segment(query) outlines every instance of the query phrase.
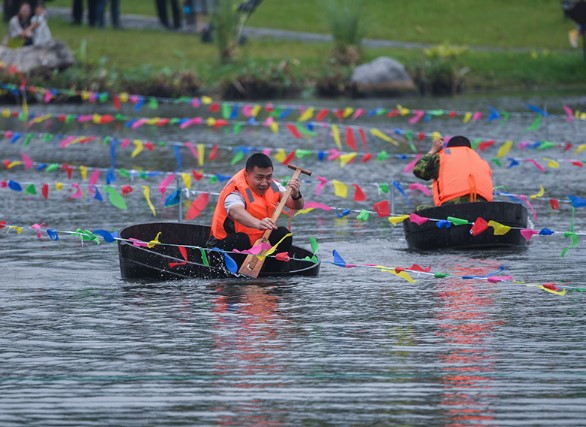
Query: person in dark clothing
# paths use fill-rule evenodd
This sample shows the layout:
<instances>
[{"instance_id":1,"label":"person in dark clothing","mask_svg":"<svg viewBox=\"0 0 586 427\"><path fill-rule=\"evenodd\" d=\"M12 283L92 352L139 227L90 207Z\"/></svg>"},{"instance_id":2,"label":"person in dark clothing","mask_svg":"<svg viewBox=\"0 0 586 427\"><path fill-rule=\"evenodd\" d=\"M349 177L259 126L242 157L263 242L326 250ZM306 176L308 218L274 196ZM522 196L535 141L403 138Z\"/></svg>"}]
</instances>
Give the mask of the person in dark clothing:
<instances>
[{"instance_id":1,"label":"person in dark clothing","mask_svg":"<svg viewBox=\"0 0 586 427\"><path fill-rule=\"evenodd\" d=\"M73 24L77 25L81 25L83 21L84 9L84 5L83 7L84 0L72 0L72 12ZM97 21L97 0L87 0L88 20L88 24L92 27L96 25Z\"/></svg>"},{"instance_id":2,"label":"person in dark clothing","mask_svg":"<svg viewBox=\"0 0 586 427\"><path fill-rule=\"evenodd\" d=\"M98 0L96 8L97 8L97 25L101 28L105 27L106 17L106 12L107 4L109 3L111 18L111 23L114 28L120 28L120 0Z\"/></svg>"},{"instance_id":3,"label":"person in dark clothing","mask_svg":"<svg viewBox=\"0 0 586 427\"><path fill-rule=\"evenodd\" d=\"M179 0L170 0L173 22L173 26L171 27L169 23L167 10L168 0L155 0L157 12L160 21L162 25L166 28L171 28L178 30L182 27L182 21L181 10Z\"/></svg>"}]
</instances>

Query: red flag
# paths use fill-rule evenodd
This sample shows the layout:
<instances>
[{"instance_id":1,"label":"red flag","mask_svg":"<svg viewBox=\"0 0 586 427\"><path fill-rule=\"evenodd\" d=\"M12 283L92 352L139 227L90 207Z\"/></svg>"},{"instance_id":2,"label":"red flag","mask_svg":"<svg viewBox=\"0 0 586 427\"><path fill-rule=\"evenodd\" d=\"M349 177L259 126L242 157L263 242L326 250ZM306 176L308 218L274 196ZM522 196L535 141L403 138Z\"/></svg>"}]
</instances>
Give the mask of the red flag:
<instances>
[{"instance_id":1,"label":"red flag","mask_svg":"<svg viewBox=\"0 0 586 427\"><path fill-rule=\"evenodd\" d=\"M365 132L363 128L359 128L358 130L362 143L365 152L369 151L368 150L367 145L367 141Z\"/></svg>"},{"instance_id":2,"label":"red flag","mask_svg":"<svg viewBox=\"0 0 586 427\"><path fill-rule=\"evenodd\" d=\"M49 187L47 183L43 183L41 192L44 199L47 200L48 196Z\"/></svg>"},{"instance_id":3,"label":"red flag","mask_svg":"<svg viewBox=\"0 0 586 427\"><path fill-rule=\"evenodd\" d=\"M193 168L192 173L193 177L197 180L195 181L200 181L202 179L203 175L203 174L198 172L194 169Z\"/></svg>"},{"instance_id":4,"label":"red flag","mask_svg":"<svg viewBox=\"0 0 586 427\"><path fill-rule=\"evenodd\" d=\"M553 210L557 210L559 209L559 205L558 200L551 198L550 201L551 209Z\"/></svg>"},{"instance_id":5,"label":"red flag","mask_svg":"<svg viewBox=\"0 0 586 427\"><path fill-rule=\"evenodd\" d=\"M182 246L178 246L178 248L185 262L169 262L169 267L172 268L177 267L175 266L186 265L187 263L187 253L186 248Z\"/></svg>"},{"instance_id":6,"label":"red flag","mask_svg":"<svg viewBox=\"0 0 586 427\"><path fill-rule=\"evenodd\" d=\"M359 185L357 184L351 184L355 187L354 201L357 202L366 200L366 197L363 191Z\"/></svg>"},{"instance_id":7,"label":"red flag","mask_svg":"<svg viewBox=\"0 0 586 427\"><path fill-rule=\"evenodd\" d=\"M216 143L212 148L212 149L209 156L209 160L212 161L216 159L218 150L218 146Z\"/></svg>"},{"instance_id":8,"label":"red flag","mask_svg":"<svg viewBox=\"0 0 586 427\"><path fill-rule=\"evenodd\" d=\"M480 217L478 217L474 222L474 224L471 229L470 232L473 236L475 236L483 232L490 227L489 226L487 222L487 221Z\"/></svg>"},{"instance_id":9,"label":"red flag","mask_svg":"<svg viewBox=\"0 0 586 427\"><path fill-rule=\"evenodd\" d=\"M294 149L286 158L283 162L284 165L288 165L295 157L295 155L296 153Z\"/></svg>"},{"instance_id":10,"label":"red flag","mask_svg":"<svg viewBox=\"0 0 586 427\"><path fill-rule=\"evenodd\" d=\"M352 128L348 127L346 127L346 141L348 145L353 151L357 151L354 134Z\"/></svg>"},{"instance_id":11,"label":"red flag","mask_svg":"<svg viewBox=\"0 0 586 427\"><path fill-rule=\"evenodd\" d=\"M366 153L363 157L362 161L363 163L367 163L368 161L372 159L373 155L372 153Z\"/></svg>"},{"instance_id":12,"label":"red flag","mask_svg":"<svg viewBox=\"0 0 586 427\"><path fill-rule=\"evenodd\" d=\"M209 193L205 192L199 195L191 204L186 215L186 220L188 221L193 219L197 217L206 207L209 201Z\"/></svg>"},{"instance_id":13,"label":"red flag","mask_svg":"<svg viewBox=\"0 0 586 427\"><path fill-rule=\"evenodd\" d=\"M219 111L220 107L221 106L217 103L212 103L210 106L210 112L214 113Z\"/></svg>"},{"instance_id":14,"label":"red flag","mask_svg":"<svg viewBox=\"0 0 586 427\"><path fill-rule=\"evenodd\" d=\"M390 206L388 200L384 200L374 204L374 209L377 213L379 217L386 217L390 215Z\"/></svg>"},{"instance_id":15,"label":"red flag","mask_svg":"<svg viewBox=\"0 0 586 427\"><path fill-rule=\"evenodd\" d=\"M291 124L287 124L286 126L287 128L291 133L294 137L300 139L301 137L301 133L300 135L299 131L295 125Z\"/></svg>"},{"instance_id":16,"label":"red flag","mask_svg":"<svg viewBox=\"0 0 586 427\"><path fill-rule=\"evenodd\" d=\"M121 106L121 102L119 96L117 95L115 95L113 99L114 104L114 108L117 110L120 110Z\"/></svg>"},{"instance_id":17,"label":"red flag","mask_svg":"<svg viewBox=\"0 0 586 427\"><path fill-rule=\"evenodd\" d=\"M121 188L121 192L123 196L125 196L130 193L133 192L133 188L129 185L125 185Z\"/></svg>"},{"instance_id":18,"label":"red flag","mask_svg":"<svg viewBox=\"0 0 586 427\"><path fill-rule=\"evenodd\" d=\"M321 121L328 115L329 111L328 109L323 109L317 114L316 119L316 121Z\"/></svg>"}]
</instances>

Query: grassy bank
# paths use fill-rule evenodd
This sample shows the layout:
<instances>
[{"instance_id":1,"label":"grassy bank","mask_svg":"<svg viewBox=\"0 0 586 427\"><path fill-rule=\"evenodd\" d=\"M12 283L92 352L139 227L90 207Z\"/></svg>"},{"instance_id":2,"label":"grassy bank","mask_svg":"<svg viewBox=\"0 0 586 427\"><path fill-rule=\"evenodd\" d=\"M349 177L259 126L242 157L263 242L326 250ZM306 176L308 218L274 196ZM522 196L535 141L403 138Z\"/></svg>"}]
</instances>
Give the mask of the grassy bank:
<instances>
[{"instance_id":1,"label":"grassy bank","mask_svg":"<svg viewBox=\"0 0 586 427\"><path fill-rule=\"evenodd\" d=\"M569 49L567 31L573 27L572 21L564 20L558 0L518 0L512 1L490 0L445 0L423 1L395 0L368 0L366 4L368 21L368 38L469 46L468 50L448 61L455 69L465 71L465 90L526 89L548 89L569 86L586 89L586 68L581 49ZM309 95L315 82L335 72L329 59L332 47L330 43L309 43L271 39L249 41L240 51L235 64L220 65L215 45L202 43L194 34L148 30L126 29L122 31L92 29L74 26L55 18L50 22L54 35L75 50L80 66L53 77L49 84L64 87L88 88L94 90L124 90L129 82L144 83L158 76L175 76L177 71L190 73L203 92L219 93L226 85L243 75L256 74L306 88L303 92ZM319 0L299 0L292 2L265 0L251 17L248 25L253 26L328 33L327 20L319 11ZM427 60L422 49L374 48L363 46L363 60L368 61L383 55L393 57L406 65L411 72ZM122 4L123 13L154 15L154 2L141 0L125 0ZM49 5L70 6L70 0L53 0ZM476 49L477 45L500 48L496 50ZM6 24L1 24L0 31L6 33Z\"/></svg>"}]
</instances>

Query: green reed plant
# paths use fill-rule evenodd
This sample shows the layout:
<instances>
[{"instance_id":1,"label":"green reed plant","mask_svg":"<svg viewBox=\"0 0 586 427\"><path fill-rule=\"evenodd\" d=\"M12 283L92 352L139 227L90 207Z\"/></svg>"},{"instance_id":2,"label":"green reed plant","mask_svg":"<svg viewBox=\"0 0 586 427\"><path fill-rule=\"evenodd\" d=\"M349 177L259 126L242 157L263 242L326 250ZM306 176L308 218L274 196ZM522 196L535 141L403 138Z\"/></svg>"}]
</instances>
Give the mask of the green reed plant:
<instances>
[{"instance_id":1,"label":"green reed plant","mask_svg":"<svg viewBox=\"0 0 586 427\"><path fill-rule=\"evenodd\" d=\"M365 33L365 29L363 15L363 0L329 0L327 17L334 44L333 58L342 65L355 65L361 62L361 43Z\"/></svg>"},{"instance_id":2,"label":"green reed plant","mask_svg":"<svg viewBox=\"0 0 586 427\"><path fill-rule=\"evenodd\" d=\"M212 15L212 21L214 28L214 36L219 55L219 58L222 63L230 63L235 59L238 44L236 39L237 37L237 26L236 11L237 5L235 0L217 0L215 9Z\"/></svg>"}]
</instances>

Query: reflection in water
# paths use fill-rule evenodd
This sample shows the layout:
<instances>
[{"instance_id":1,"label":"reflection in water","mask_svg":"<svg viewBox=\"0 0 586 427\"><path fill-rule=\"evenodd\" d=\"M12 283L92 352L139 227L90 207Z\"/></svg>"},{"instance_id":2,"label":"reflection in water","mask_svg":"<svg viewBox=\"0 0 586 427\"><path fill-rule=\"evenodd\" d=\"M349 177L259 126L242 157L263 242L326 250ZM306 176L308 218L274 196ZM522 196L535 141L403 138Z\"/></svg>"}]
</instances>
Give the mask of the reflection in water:
<instances>
[{"instance_id":1,"label":"reflection in water","mask_svg":"<svg viewBox=\"0 0 586 427\"><path fill-rule=\"evenodd\" d=\"M490 403L495 396L489 396L492 380L491 375L495 370L495 364L487 342L497 322L490 321L490 311L495 302L495 290L479 285L476 281L455 278L442 281L440 286L439 299L441 307L437 317L439 322L439 333L452 350L441 357L442 363L444 392L442 396L442 405L447 411L448 426L478 425L492 421L494 417L490 408ZM466 266L454 268L454 274L459 276L470 275L484 276L496 268Z\"/></svg>"},{"instance_id":2,"label":"reflection in water","mask_svg":"<svg viewBox=\"0 0 586 427\"><path fill-rule=\"evenodd\" d=\"M279 342L279 326L280 320L278 287L255 284L240 285L236 284L226 284L216 287L217 295L214 306L214 320L212 326L214 333L213 351L218 353L215 366L215 374L218 378L217 383L220 388L228 382L230 386L238 389L257 390L282 388L283 384L274 380L285 369L279 362L278 354L284 351L283 345ZM237 416L231 415L223 415L217 424L225 426L251 425L264 426L276 426L281 424L278 420L270 418L271 411L261 410L263 401L253 398L242 405ZM225 413L227 408L214 408L219 413Z\"/></svg>"}]
</instances>

